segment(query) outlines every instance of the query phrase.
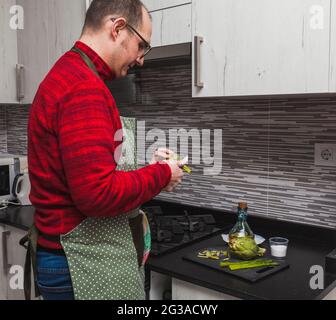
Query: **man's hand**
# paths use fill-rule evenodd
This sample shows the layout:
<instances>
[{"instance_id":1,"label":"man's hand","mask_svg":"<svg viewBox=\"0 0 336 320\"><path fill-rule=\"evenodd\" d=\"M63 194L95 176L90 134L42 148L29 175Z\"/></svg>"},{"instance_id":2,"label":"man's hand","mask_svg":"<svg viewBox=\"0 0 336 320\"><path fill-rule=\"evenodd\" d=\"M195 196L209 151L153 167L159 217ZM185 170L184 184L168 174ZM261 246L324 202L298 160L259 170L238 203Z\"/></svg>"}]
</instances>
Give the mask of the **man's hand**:
<instances>
[{"instance_id":1,"label":"man's hand","mask_svg":"<svg viewBox=\"0 0 336 320\"><path fill-rule=\"evenodd\" d=\"M154 164L158 162L168 160L172 158L174 156L174 152L166 148L158 148L154 153L151 161L150 164Z\"/></svg>"},{"instance_id":2,"label":"man's hand","mask_svg":"<svg viewBox=\"0 0 336 320\"><path fill-rule=\"evenodd\" d=\"M178 160L180 161L175 160L171 160L165 161L170 167L172 173L170 182L168 184L164 189L164 191L170 192L174 191L174 190L182 181L184 174L183 170L180 168L182 167L186 164L186 160L185 159L183 160Z\"/></svg>"},{"instance_id":3,"label":"man's hand","mask_svg":"<svg viewBox=\"0 0 336 320\"><path fill-rule=\"evenodd\" d=\"M188 158L186 157L185 159L181 160L175 160L171 159L174 158L175 154L174 152L166 148L159 148L159 149L155 151L153 157L151 161L151 164L156 164L154 163L160 162L167 163L171 169L171 173L172 173L170 182L168 184L163 190L168 192L172 192L182 181L184 174L183 170L181 168L188 162Z\"/></svg>"}]
</instances>

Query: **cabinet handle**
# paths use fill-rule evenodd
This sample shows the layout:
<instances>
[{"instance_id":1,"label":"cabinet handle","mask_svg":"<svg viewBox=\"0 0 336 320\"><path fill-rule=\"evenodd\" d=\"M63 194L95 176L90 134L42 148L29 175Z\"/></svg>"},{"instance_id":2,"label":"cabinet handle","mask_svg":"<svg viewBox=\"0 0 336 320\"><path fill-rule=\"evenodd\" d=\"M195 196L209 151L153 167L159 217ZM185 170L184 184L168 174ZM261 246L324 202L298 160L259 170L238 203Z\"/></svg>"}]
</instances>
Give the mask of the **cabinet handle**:
<instances>
[{"instance_id":1,"label":"cabinet handle","mask_svg":"<svg viewBox=\"0 0 336 320\"><path fill-rule=\"evenodd\" d=\"M194 39L194 50L195 54L194 61L194 68L195 72L194 85L199 88L203 88L204 86L205 85L201 82L200 75L201 58L200 53L201 49L201 45L203 42L203 37L197 36L195 36Z\"/></svg>"},{"instance_id":2,"label":"cabinet handle","mask_svg":"<svg viewBox=\"0 0 336 320\"><path fill-rule=\"evenodd\" d=\"M9 265L8 260L8 251L7 238L10 234L10 231L3 231L2 234L2 243L3 261L3 269L6 274L9 269L10 269L11 265Z\"/></svg>"},{"instance_id":3,"label":"cabinet handle","mask_svg":"<svg viewBox=\"0 0 336 320\"><path fill-rule=\"evenodd\" d=\"M24 86L24 66L20 64L17 64L16 67L16 71L17 89L17 99L19 102L25 97Z\"/></svg>"}]
</instances>

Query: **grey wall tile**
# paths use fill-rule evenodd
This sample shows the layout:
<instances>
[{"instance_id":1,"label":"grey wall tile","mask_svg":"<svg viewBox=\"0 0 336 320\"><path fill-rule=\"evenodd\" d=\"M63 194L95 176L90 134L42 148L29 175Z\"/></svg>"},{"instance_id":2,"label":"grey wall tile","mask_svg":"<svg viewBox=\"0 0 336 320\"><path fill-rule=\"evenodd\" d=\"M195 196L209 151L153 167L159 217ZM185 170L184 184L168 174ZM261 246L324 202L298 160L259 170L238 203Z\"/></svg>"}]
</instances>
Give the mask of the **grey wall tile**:
<instances>
[{"instance_id":1,"label":"grey wall tile","mask_svg":"<svg viewBox=\"0 0 336 320\"><path fill-rule=\"evenodd\" d=\"M22 155L27 155L27 130L29 111L29 106L25 105L13 105L7 107L6 113L7 121L7 145L8 153Z\"/></svg>"},{"instance_id":2,"label":"grey wall tile","mask_svg":"<svg viewBox=\"0 0 336 320\"><path fill-rule=\"evenodd\" d=\"M336 168L318 167L314 166L314 143L336 143L336 98L317 97L313 98L231 99L217 98L191 99L191 63L175 65L146 67L131 77L137 87L136 98L128 103L117 103L121 114L146 121L146 132L154 128L164 129L167 134L169 129L222 129L222 174L211 176L203 176L204 165L191 165L194 174L185 177L183 184L173 193L162 193L158 199L198 206L233 211L240 200L248 201L250 215L259 215L277 219L332 228L336 228ZM12 153L27 154L27 126L29 111L29 106L0 106L0 152L8 152ZM189 156L192 161L191 145L189 140ZM147 142L146 147L150 146L153 142Z\"/></svg>"},{"instance_id":3,"label":"grey wall tile","mask_svg":"<svg viewBox=\"0 0 336 320\"><path fill-rule=\"evenodd\" d=\"M314 162L314 144L318 142L329 143L336 143L336 98L301 98L231 99L217 98L191 99L191 64L187 63L179 66L156 66L144 68L137 74L136 79L139 95L136 103L119 103L120 113L125 116L133 116L140 120L146 120L147 133L152 128L164 129L167 133L170 128L223 129L223 147L222 172L218 176L203 176L203 166L192 166L193 174L185 178L183 184L173 194L163 193L157 198L165 200L197 206L234 211L238 201L243 200L248 202L250 214L266 216L277 219L322 226L332 228L336 228L336 168L315 167ZM189 151L190 161L192 156Z\"/></svg>"},{"instance_id":4,"label":"grey wall tile","mask_svg":"<svg viewBox=\"0 0 336 320\"><path fill-rule=\"evenodd\" d=\"M0 153L7 153L7 123L6 110L6 106L2 105L0 105Z\"/></svg>"}]
</instances>

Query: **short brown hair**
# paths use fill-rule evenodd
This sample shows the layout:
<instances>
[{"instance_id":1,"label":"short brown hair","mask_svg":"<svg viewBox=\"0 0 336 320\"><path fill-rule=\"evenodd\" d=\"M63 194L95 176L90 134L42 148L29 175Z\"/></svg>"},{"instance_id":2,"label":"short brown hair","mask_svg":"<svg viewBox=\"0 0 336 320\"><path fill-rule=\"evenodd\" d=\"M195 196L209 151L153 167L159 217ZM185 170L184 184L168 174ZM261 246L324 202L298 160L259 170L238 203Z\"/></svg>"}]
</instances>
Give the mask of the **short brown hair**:
<instances>
[{"instance_id":1,"label":"short brown hair","mask_svg":"<svg viewBox=\"0 0 336 320\"><path fill-rule=\"evenodd\" d=\"M140 0L93 0L86 14L86 16L83 30L90 29L94 31L99 30L102 26L104 18L109 15L114 15L117 17L121 16L125 18L129 24L135 27L138 27L142 25L142 20L143 16L142 12L142 8L146 9Z\"/></svg>"}]
</instances>

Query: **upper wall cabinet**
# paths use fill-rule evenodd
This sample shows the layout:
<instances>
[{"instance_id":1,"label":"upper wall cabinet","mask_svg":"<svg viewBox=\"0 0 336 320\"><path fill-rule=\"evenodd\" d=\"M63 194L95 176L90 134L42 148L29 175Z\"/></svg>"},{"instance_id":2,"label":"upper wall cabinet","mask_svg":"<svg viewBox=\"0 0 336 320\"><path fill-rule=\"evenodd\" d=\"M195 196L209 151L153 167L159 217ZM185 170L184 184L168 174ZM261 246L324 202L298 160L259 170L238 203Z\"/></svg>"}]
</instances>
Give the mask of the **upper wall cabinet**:
<instances>
[{"instance_id":1,"label":"upper wall cabinet","mask_svg":"<svg viewBox=\"0 0 336 320\"><path fill-rule=\"evenodd\" d=\"M6 242L6 236L7 236L4 225L0 224L0 249L1 247L0 256L0 300L6 300L7 298L7 279L6 274L3 267L7 264L4 249Z\"/></svg>"},{"instance_id":2,"label":"upper wall cabinet","mask_svg":"<svg viewBox=\"0 0 336 320\"><path fill-rule=\"evenodd\" d=\"M48 45L49 55L49 63L52 67L56 61L66 52L71 49L77 39L78 40L81 34L85 18L86 8L86 0L48 0L49 6L48 5L49 27L48 31L49 37Z\"/></svg>"},{"instance_id":3,"label":"upper wall cabinet","mask_svg":"<svg viewBox=\"0 0 336 320\"><path fill-rule=\"evenodd\" d=\"M32 102L40 83L57 60L63 54L70 49L74 43L80 36L84 21L86 9L86 0L28 0L17 0L17 3L23 7L24 11L24 29L18 31L18 56L19 64L23 65L24 69L24 76L22 94L23 98L20 103L28 104Z\"/></svg>"},{"instance_id":4,"label":"upper wall cabinet","mask_svg":"<svg viewBox=\"0 0 336 320\"><path fill-rule=\"evenodd\" d=\"M142 2L150 12L163 9L181 5L189 3L190 5L191 1L191 0L187 1L189 0L143 0Z\"/></svg>"},{"instance_id":5,"label":"upper wall cabinet","mask_svg":"<svg viewBox=\"0 0 336 320\"><path fill-rule=\"evenodd\" d=\"M330 13L331 1L335 8L335 0L222 0L192 0L192 32L194 44L193 49L193 97L282 94L323 93L329 91L330 63ZM334 91L336 88L336 63L333 70ZM336 45L334 42L334 61L336 62Z\"/></svg>"},{"instance_id":6,"label":"upper wall cabinet","mask_svg":"<svg viewBox=\"0 0 336 320\"><path fill-rule=\"evenodd\" d=\"M48 1L32 0L17 0L18 5L22 6L24 10L24 29L18 31L18 60L24 69L24 74L21 103L27 104L32 102L39 84L43 79L48 71L49 65L48 36L48 26L49 22L48 11Z\"/></svg>"},{"instance_id":7,"label":"upper wall cabinet","mask_svg":"<svg viewBox=\"0 0 336 320\"><path fill-rule=\"evenodd\" d=\"M329 91L335 94L336 90L336 0L331 0L331 28L330 42L331 40L330 47L330 68L329 87Z\"/></svg>"},{"instance_id":8,"label":"upper wall cabinet","mask_svg":"<svg viewBox=\"0 0 336 320\"><path fill-rule=\"evenodd\" d=\"M17 96L17 84L16 67L18 62L17 53L17 32L15 26L11 25L11 20L14 16L11 14L11 10L16 4L16 0L1 0L0 5L0 103L18 103Z\"/></svg>"},{"instance_id":9,"label":"upper wall cabinet","mask_svg":"<svg viewBox=\"0 0 336 320\"><path fill-rule=\"evenodd\" d=\"M191 41L191 4L189 4L156 11L151 13L152 17L153 30L151 46L156 47L185 43Z\"/></svg>"}]
</instances>

